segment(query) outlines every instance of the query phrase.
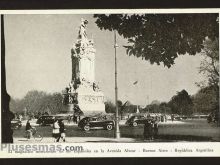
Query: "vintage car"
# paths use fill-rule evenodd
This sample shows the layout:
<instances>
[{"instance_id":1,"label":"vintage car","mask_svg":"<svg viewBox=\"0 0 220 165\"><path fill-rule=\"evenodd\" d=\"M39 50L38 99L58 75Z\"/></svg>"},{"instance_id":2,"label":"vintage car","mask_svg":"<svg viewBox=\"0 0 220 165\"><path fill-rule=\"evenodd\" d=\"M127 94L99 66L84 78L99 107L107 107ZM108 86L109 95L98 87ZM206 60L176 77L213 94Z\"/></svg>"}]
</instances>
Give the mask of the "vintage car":
<instances>
[{"instance_id":1,"label":"vintage car","mask_svg":"<svg viewBox=\"0 0 220 165\"><path fill-rule=\"evenodd\" d=\"M147 120L148 120L150 119L144 116L131 116L126 122L125 124L131 126L135 127L139 125L140 124L145 124Z\"/></svg>"},{"instance_id":2,"label":"vintage car","mask_svg":"<svg viewBox=\"0 0 220 165\"><path fill-rule=\"evenodd\" d=\"M22 125L22 122L19 120L13 119L15 120L11 120L11 129L20 129Z\"/></svg>"},{"instance_id":3,"label":"vintage car","mask_svg":"<svg viewBox=\"0 0 220 165\"><path fill-rule=\"evenodd\" d=\"M96 117L86 117L82 119L81 119L78 124L78 127L85 131L89 131L92 128L103 128L107 130L112 130L114 127L114 121L112 120L106 120L102 118Z\"/></svg>"},{"instance_id":4,"label":"vintage car","mask_svg":"<svg viewBox=\"0 0 220 165\"><path fill-rule=\"evenodd\" d=\"M54 123L55 119L62 120L67 120L70 115L66 114L68 115L57 114L59 115L44 115L38 118L37 122L35 123L40 125L43 126L50 125Z\"/></svg>"},{"instance_id":5,"label":"vintage car","mask_svg":"<svg viewBox=\"0 0 220 165\"><path fill-rule=\"evenodd\" d=\"M54 123L55 117L56 116L52 116L47 115L39 117L36 123L37 124L41 125L42 126L50 125Z\"/></svg>"}]
</instances>

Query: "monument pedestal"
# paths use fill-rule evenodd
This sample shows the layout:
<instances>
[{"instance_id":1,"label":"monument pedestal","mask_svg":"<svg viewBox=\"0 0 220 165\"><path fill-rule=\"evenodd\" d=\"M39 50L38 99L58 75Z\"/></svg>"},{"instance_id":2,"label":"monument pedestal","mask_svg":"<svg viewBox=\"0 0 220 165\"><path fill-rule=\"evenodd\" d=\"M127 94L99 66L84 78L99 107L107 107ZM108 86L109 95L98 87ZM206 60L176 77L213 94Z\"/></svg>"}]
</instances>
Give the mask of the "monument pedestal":
<instances>
[{"instance_id":1,"label":"monument pedestal","mask_svg":"<svg viewBox=\"0 0 220 165\"><path fill-rule=\"evenodd\" d=\"M64 112L73 114L77 112L74 111L74 104L78 104L77 105L83 113L84 115L88 115L101 113L105 113L104 95L101 91L97 89L95 90L91 84L87 82L82 82L84 83L80 84L76 90L73 91L75 92L69 93L67 92L63 94L64 96L64 108L63 110Z\"/></svg>"},{"instance_id":2,"label":"monument pedestal","mask_svg":"<svg viewBox=\"0 0 220 165\"><path fill-rule=\"evenodd\" d=\"M74 104L69 104L65 105L67 107L65 107L67 112L70 113L74 113Z\"/></svg>"},{"instance_id":3,"label":"monument pedestal","mask_svg":"<svg viewBox=\"0 0 220 165\"><path fill-rule=\"evenodd\" d=\"M86 86L84 83L82 86L81 84L77 90L78 96L78 104L80 108L84 113L85 114L101 113L105 113L104 95L102 92L97 90L98 91L92 90L94 89L90 86Z\"/></svg>"}]
</instances>

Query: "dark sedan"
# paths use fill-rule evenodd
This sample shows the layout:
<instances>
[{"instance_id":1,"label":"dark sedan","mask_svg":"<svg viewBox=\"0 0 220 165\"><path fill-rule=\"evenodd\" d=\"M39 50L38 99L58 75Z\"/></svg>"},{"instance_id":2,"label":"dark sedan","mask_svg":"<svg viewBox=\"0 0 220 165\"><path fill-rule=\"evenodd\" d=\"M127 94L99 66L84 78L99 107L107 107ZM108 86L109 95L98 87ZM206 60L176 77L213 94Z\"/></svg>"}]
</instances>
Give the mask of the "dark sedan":
<instances>
[{"instance_id":1,"label":"dark sedan","mask_svg":"<svg viewBox=\"0 0 220 165\"><path fill-rule=\"evenodd\" d=\"M22 125L22 122L19 120L12 120L11 123L11 129L20 129Z\"/></svg>"},{"instance_id":2,"label":"dark sedan","mask_svg":"<svg viewBox=\"0 0 220 165\"><path fill-rule=\"evenodd\" d=\"M39 118L38 119L36 123L43 126L50 125L54 123L55 117L56 116L42 116Z\"/></svg>"},{"instance_id":3,"label":"dark sedan","mask_svg":"<svg viewBox=\"0 0 220 165\"><path fill-rule=\"evenodd\" d=\"M97 117L87 117L83 118L78 124L78 127L85 131L89 131L92 128L103 128L107 130L112 130L114 127L114 122L113 120L109 120L101 119Z\"/></svg>"},{"instance_id":4,"label":"dark sedan","mask_svg":"<svg viewBox=\"0 0 220 165\"><path fill-rule=\"evenodd\" d=\"M148 119L149 121L149 119L143 116L133 116L129 118L126 122L127 125L135 127L139 125L140 124L145 124Z\"/></svg>"}]
</instances>

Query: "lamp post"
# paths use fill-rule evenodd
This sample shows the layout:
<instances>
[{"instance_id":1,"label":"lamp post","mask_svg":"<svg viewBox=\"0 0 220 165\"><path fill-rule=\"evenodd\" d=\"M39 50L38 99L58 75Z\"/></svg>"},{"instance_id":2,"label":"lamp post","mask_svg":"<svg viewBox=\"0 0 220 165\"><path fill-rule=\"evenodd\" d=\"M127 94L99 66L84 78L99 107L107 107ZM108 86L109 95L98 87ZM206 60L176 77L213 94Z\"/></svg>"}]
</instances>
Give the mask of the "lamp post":
<instances>
[{"instance_id":1,"label":"lamp post","mask_svg":"<svg viewBox=\"0 0 220 165\"><path fill-rule=\"evenodd\" d=\"M137 85L138 81L137 81L133 84L136 88L136 93L138 93L138 83ZM138 115L139 112L138 103L136 103L136 112Z\"/></svg>"},{"instance_id":2,"label":"lamp post","mask_svg":"<svg viewBox=\"0 0 220 165\"><path fill-rule=\"evenodd\" d=\"M138 81L136 81L132 84L137 88L136 91L137 93L138 90L137 85ZM136 113L139 113L138 104L136 106Z\"/></svg>"},{"instance_id":3,"label":"lamp post","mask_svg":"<svg viewBox=\"0 0 220 165\"><path fill-rule=\"evenodd\" d=\"M119 122L118 107L118 102L117 104L118 98L118 94L117 79L117 53L116 48L117 50L118 46L116 42L116 32L114 29L114 41L115 57L115 103L116 107L115 118L116 119L115 122L115 138L118 139L120 138Z\"/></svg>"},{"instance_id":4,"label":"lamp post","mask_svg":"<svg viewBox=\"0 0 220 165\"><path fill-rule=\"evenodd\" d=\"M147 104L149 107L149 95L147 95ZM147 112L149 116L149 109L147 109Z\"/></svg>"}]
</instances>

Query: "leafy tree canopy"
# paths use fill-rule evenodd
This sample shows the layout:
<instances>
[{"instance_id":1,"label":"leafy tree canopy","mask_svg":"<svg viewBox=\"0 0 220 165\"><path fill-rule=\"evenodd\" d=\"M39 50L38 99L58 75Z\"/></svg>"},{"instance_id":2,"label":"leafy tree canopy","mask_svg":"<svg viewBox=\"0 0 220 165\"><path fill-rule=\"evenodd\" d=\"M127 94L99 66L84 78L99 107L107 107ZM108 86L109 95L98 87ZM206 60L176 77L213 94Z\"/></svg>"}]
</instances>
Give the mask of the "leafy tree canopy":
<instances>
[{"instance_id":1,"label":"leafy tree canopy","mask_svg":"<svg viewBox=\"0 0 220 165\"><path fill-rule=\"evenodd\" d=\"M96 23L100 29L109 30L116 30L119 34L128 40L128 45L123 47L127 48L126 49L128 55L133 55L137 57L140 57L144 60L150 61L151 65L155 63L159 65L162 63L169 68L174 64L174 60L181 54L189 53L191 55L201 52L205 38L207 37L213 40L218 36L219 25L218 20L218 14L204 14L198 13L200 14L112 14L108 15L102 14L97 14L93 17L97 18Z\"/></svg>"},{"instance_id":2,"label":"leafy tree canopy","mask_svg":"<svg viewBox=\"0 0 220 165\"><path fill-rule=\"evenodd\" d=\"M55 114L61 111L62 109L62 98L63 100L62 94L58 93L49 94L42 91L32 90L34 91L29 91L25 96L24 98L20 99L12 99L12 101L10 103L10 108L13 112L18 113L24 113L24 110L26 110L28 114L42 114L45 112Z\"/></svg>"},{"instance_id":3,"label":"leafy tree canopy","mask_svg":"<svg viewBox=\"0 0 220 165\"><path fill-rule=\"evenodd\" d=\"M207 114L211 112L215 111L219 109L219 102L218 98L220 98L216 96L216 92L214 86L209 86L204 88L203 88L199 90L196 94L192 96L193 105L194 112L199 113L203 113Z\"/></svg>"},{"instance_id":4,"label":"leafy tree canopy","mask_svg":"<svg viewBox=\"0 0 220 165\"><path fill-rule=\"evenodd\" d=\"M192 100L190 96L186 90L181 90L183 91L177 92L177 94L172 97L168 104L169 104L170 108L171 106L172 113L175 113L183 115L183 114L186 115L192 114L192 108L193 104Z\"/></svg>"},{"instance_id":5,"label":"leafy tree canopy","mask_svg":"<svg viewBox=\"0 0 220 165\"><path fill-rule=\"evenodd\" d=\"M196 84L202 88L203 88L207 86L214 86L218 94L219 90L218 88L219 84L219 41L216 39L213 41L207 39L204 43L204 50L203 48L202 54L204 58L200 65L199 69L199 73L201 73L206 76L206 80L201 82L200 82Z\"/></svg>"},{"instance_id":6,"label":"leafy tree canopy","mask_svg":"<svg viewBox=\"0 0 220 165\"><path fill-rule=\"evenodd\" d=\"M115 113L115 104L113 103L109 100L108 99L105 103L105 112L108 113Z\"/></svg>"},{"instance_id":7,"label":"leafy tree canopy","mask_svg":"<svg viewBox=\"0 0 220 165\"><path fill-rule=\"evenodd\" d=\"M160 101L156 100L154 100L150 103L153 105L153 104L160 105Z\"/></svg>"}]
</instances>

